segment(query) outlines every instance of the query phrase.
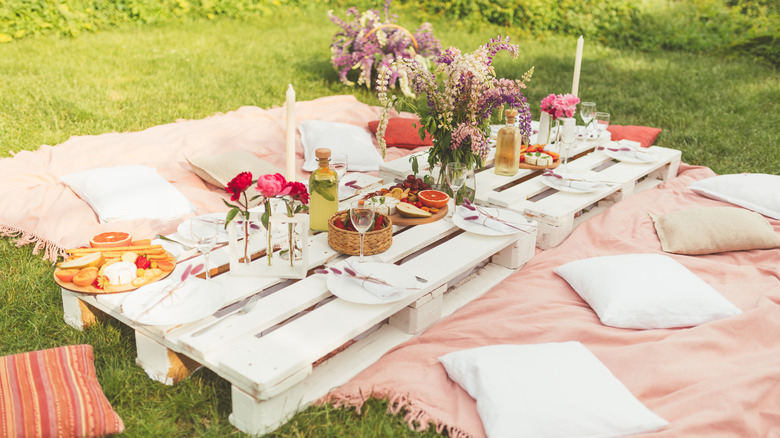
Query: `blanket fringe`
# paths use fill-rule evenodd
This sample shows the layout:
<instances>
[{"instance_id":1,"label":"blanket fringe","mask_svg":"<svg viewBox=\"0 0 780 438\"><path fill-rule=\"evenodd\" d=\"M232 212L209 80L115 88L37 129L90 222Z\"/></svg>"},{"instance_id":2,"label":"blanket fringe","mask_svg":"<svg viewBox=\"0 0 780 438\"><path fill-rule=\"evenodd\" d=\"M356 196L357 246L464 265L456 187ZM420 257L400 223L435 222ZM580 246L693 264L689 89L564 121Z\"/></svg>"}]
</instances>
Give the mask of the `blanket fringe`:
<instances>
[{"instance_id":1,"label":"blanket fringe","mask_svg":"<svg viewBox=\"0 0 780 438\"><path fill-rule=\"evenodd\" d=\"M388 388L373 388L370 393L364 394L361 388L358 394L352 393L334 393L326 395L316 403L321 404L329 403L336 408L354 408L359 415L361 413L364 403L371 398L388 401L387 414L397 415L403 411L406 423L410 430L417 432L425 432L431 425L439 435L446 430L448 436L452 438L473 438L472 435L456 426L448 424L430 414L424 409L418 406L407 395Z\"/></svg>"},{"instance_id":2,"label":"blanket fringe","mask_svg":"<svg viewBox=\"0 0 780 438\"><path fill-rule=\"evenodd\" d=\"M42 238L32 233L13 227L5 225L0 225L0 236L5 237L10 237L13 241L15 246L19 247L30 244L34 245L32 252L35 256L43 251L43 258L55 264L59 257L65 257L66 253L64 248L48 240Z\"/></svg>"}]
</instances>

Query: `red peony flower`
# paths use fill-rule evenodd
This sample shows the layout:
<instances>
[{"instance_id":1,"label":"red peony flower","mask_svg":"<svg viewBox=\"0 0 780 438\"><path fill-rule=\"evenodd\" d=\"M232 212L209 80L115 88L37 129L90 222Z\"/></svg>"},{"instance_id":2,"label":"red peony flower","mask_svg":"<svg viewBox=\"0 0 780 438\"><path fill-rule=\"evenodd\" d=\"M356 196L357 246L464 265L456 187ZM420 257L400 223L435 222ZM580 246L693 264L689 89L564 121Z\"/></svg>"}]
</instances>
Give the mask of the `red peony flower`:
<instances>
[{"instance_id":1,"label":"red peony flower","mask_svg":"<svg viewBox=\"0 0 780 438\"><path fill-rule=\"evenodd\" d=\"M277 173L275 174L268 174L264 175L259 178L255 189L260 192L264 198L269 198L288 195L290 189L289 184L281 174Z\"/></svg>"},{"instance_id":2,"label":"red peony flower","mask_svg":"<svg viewBox=\"0 0 780 438\"><path fill-rule=\"evenodd\" d=\"M306 187L303 183L297 182L289 182L288 185L290 187L289 196L294 200L299 200L302 204L307 205L309 201L309 194Z\"/></svg>"},{"instance_id":3,"label":"red peony flower","mask_svg":"<svg viewBox=\"0 0 780 438\"><path fill-rule=\"evenodd\" d=\"M252 185L252 176L251 172L241 172L229 182L226 189L231 195L231 201L235 202L239 199L240 195Z\"/></svg>"}]
</instances>

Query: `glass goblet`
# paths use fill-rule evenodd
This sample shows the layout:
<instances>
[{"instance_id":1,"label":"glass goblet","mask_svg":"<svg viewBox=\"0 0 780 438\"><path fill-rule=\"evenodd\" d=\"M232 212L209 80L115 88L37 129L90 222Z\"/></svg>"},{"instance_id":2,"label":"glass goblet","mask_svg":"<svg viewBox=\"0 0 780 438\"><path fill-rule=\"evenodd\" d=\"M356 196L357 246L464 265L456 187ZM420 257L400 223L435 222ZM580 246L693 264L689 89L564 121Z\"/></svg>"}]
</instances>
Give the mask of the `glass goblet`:
<instances>
[{"instance_id":1,"label":"glass goblet","mask_svg":"<svg viewBox=\"0 0 780 438\"><path fill-rule=\"evenodd\" d=\"M449 213L452 215L457 205L457 198L458 192L465 183L467 175L467 169L464 163L452 162L446 164L444 172L445 172L445 180L452 192L452 196L451 198L453 205L452 211Z\"/></svg>"},{"instance_id":2,"label":"glass goblet","mask_svg":"<svg viewBox=\"0 0 780 438\"><path fill-rule=\"evenodd\" d=\"M209 254L216 244L220 225L219 221L208 217L198 217L190 219L190 233L195 246L204 256L204 260L206 279L210 280Z\"/></svg>"},{"instance_id":3,"label":"glass goblet","mask_svg":"<svg viewBox=\"0 0 780 438\"><path fill-rule=\"evenodd\" d=\"M582 120L585 127L585 135L586 139L590 139L590 125L595 115L596 111L596 102L582 102L580 105L580 116Z\"/></svg>"},{"instance_id":4,"label":"glass goblet","mask_svg":"<svg viewBox=\"0 0 780 438\"><path fill-rule=\"evenodd\" d=\"M610 123L610 114L605 112L596 112L595 116L596 128L596 139L600 141L601 134L605 132Z\"/></svg>"},{"instance_id":5,"label":"glass goblet","mask_svg":"<svg viewBox=\"0 0 780 438\"><path fill-rule=\"evenodd\" d=\"M563 166L562 172L566 172L571 151L571 146L576 142L576 120L573 118L561 118L562 123L560 140L562 145L561 150L561 158Z\"/></svg>"},{"instance_id":6,"label":"glass goblet","mask_svg":"<svg viewBox=\"0 0 780 438\"><path fill-rule=\"evenodd\" d=\"M359 261L363 262L363 258L364 251L363 249L365 232L374 224L374 204L370 202L366 202L363 200L353 202L350 206L349 215L352 224L359 234L359 246L360 256Z\"/></svg>"},{"instance_id":7,"label":"glass goblet","mask_svg":"<svg viewBox=\"0 0 780 438\"><path fill-rule=\"evenodd\" d=\"M348 169L348 155L344 153L332 153L330 160L330 167L335 170L338 176L339 181L341 181L345 175Z\"/></svg>"}]
</instances>

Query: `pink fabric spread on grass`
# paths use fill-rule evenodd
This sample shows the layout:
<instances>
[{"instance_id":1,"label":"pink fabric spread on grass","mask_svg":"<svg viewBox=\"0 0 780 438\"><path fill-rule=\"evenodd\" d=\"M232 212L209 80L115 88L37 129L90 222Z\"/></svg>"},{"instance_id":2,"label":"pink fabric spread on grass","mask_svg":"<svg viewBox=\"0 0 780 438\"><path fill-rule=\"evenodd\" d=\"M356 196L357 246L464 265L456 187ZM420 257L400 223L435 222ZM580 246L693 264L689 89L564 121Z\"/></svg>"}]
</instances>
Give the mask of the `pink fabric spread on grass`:
<instances>
[{"instance_id":1,"label":"pink fabric spread on grass","mask_svg":"<svg viewBox=\"0 0 780 438\"><path fill-rule=\"evenodd\" d=\"M537 254L527 265L482 297L392 351L326 398L336 406L361 406L368 396L391 400L390 412L403 412L411 428L421 430L433 425L439 432L446 429L451 437L485 437L474 400L447 376L437 357L453 351L494 344L529 344L578 340L588 347L635 396L650 409L671 423L668 428L647 437L776 436L780 429L780 249L732 252L700 256L668 255L695 273L742 310L744 314L686 329L640 330L619 329L602 325L594 312L553 269L573 260L605 255L663 252L647 211L659 214L696 206L721 206L726 204L696 195L685 188L692 181L715 175L707 168L682 166L680 175L656 188L633 195L580 225L560 247ZM780 221L770 220L776 232L780 232Z\"/></svg>"},{"instance_id":2,"label":"pink fabric spread on grass","mask_svg":"<svg viewBox=\"0 0 780 438\"><path fill-rule=\"evenodd\" d=\"M235 150L245 150L274 165L283 173L285 168L285 110L279 107L264 109L249 106L200 120L184 120L131 133L110 133L93 136L76 136L55 147L45 145L35 151L23 151L0 162L0 235L15 237L17 245L35 244L34 253L42 251L45 258L54 261L65 248L87 245L90 237L103 231L127 231L137 238L149 238L158 233L172 233L184 218L175 221L139 220L100 224L94 211L58 178L63 175L92 168L137 164L150 166L183 193L197 208L197 214L227 210L222 201L225 191L204 182L192 172L184 156L192 158ZM382 109L360 103L353 95L327 97L296 103L296 122L312 119L353 124L368 130L368 122L377 119ZM299 181L308 177L308 173L301 170L304 158L300 135L296 132L296 167ZM426 148L412 150L388 149L386 162Z\"/></svg>"}]
</instances>

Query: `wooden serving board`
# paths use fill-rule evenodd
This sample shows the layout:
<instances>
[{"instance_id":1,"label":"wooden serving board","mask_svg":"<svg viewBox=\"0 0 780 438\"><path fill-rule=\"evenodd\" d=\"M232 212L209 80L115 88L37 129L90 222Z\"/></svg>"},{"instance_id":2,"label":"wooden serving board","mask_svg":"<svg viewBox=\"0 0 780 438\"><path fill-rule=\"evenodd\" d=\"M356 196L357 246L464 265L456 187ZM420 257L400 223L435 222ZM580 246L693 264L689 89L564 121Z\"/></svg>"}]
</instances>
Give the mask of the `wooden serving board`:
<instances>
[{"instance_id":1,"label":"wooden serving board","mask_svg":"<svg viewBox=\"0 0 780 438\"><path fill-rule=\"evenodd\" d=\"M557 168L560 164L560 158L559 160L553 163L552 165L548 166L540 166L532 165L524 163L519 163L519 168L526 169L537 170L552 169Z\"/></svg>"},{"instance_id":2,"label":"wooden serving board","mask_svg":"<svg viewBox=\"0 0 780 438\"><path fill-rule=\"evenodd\" d=\"M111 285L103 289L99 289L91 285L87 286L78 286L71 282L62 282L55 274L54 276L55 282L63 288L73 291L94 294L110 294L131 291L137 289L142 286L133 286L131 283L119 285ZM150 284L163 279L170 275L173 270L169 271L163 271L159 274L153 277L151 281L145 283L145 285ZM176 262L175 258L171 253L166 252L170 261L174 264L174 271ZM59 272L61 268L56 268L54 272Z\"/></svg>"},{"instance_id":3,"label":"wooden serving board","mask_svg":"<svg viewBox=\"0 0 780 438\"><path fill-rule=\"evenodd\" d=\"M421 218L416 218L404 217L397 213L390 216L392 221L393 225L405 226L410 225L416 225L429 223L437 221L441 219L446 216L448 210L448 206L446 205L436 213L429 217Z\"/></svg>"}]
</instances>

